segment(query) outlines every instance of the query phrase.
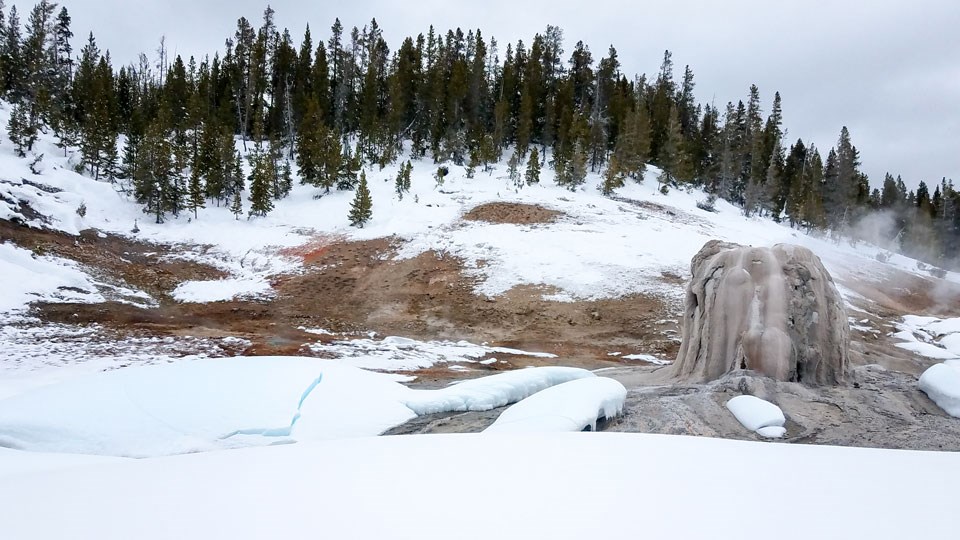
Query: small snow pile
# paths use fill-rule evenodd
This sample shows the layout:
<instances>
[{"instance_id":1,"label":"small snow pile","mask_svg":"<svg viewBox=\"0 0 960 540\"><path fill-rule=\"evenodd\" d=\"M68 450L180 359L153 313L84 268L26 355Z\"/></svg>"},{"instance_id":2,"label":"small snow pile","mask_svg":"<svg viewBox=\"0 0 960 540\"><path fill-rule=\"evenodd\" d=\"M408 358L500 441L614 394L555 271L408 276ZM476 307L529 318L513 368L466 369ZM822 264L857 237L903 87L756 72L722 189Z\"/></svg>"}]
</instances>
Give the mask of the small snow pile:
<instances>
[{"instance_id":1,"label":"small snow pile","mask_svg":"<svg viewBox=\"0 0 960 540\"><path fill-rule=\"evenodd\" d=\"M255 297L262 298L270 295L273 291L270 284L262 275L252 277L230 278L220 280L188 281L179 284L172 294L173 298L180 302L199 303L227 301L237 298Z\"/></svg>"},{"instance_id":2,"label":"small snow pile","mask_svg":"<svg viewBox=\"0 0 960 540\"><path fill-rule=\"evenodd\" d=\"M429 341L425 342L403 337L389 336L379 340L369 338L346 340L339 340L328 343L319 342L308 345L310 352L336 355L339 361L358 368L385 371L411 371L428 368L439 363L474 363L491 354L504 354L542 358L556 358L556 355L542 352L531 352L502 347L491 347L484 345L478 345L465 341ZM322 333L318 329L311 333Z\"/></svg>"},{"instance_id":3,"label":"small snow pile","mask_svg":"<svg viewBox=\"0 0 960 540\"><path fill-rule=\"evenodd\" d=\"M112 371L52 384L0 401L0 447L46 452L145 457L304 441L377 435L420 414L451 411L486 410L513 403L550 386L594 375L583 369L553 367L531 368L468 381L438 390L413 390L399 383L404 377L361 370L335 361L297 357L234 357L221 359L204 359Z\"/></svg>"},{"instance_id":4,"label":"small snow pile","mask_svg":"<svg viewBox=\"0 0 960 540\"><path fill-rule=\"evenodd\" d=\"M784 425L786 420L781 409L774 404L754 396L742 395L733 398L727 402L726 406L730 411L744 427L766 438L779 438L784 436L786 432Z\"/></svg>"},{"instance_id":5,"label":"small snow pile","mask_svg":"<svg viewBox=\"0 0 960 540\"><path fill-rule=\"evenodd\" d=\"M4 285L0 293L0 315L25 311L29 303L41 300L88 303L95 303L104 301L90 277L80 269L76 262L53 256L37 256L28 250L16 246L11 243L0 243L0 273L4 278Z\"/></svg>"},{"instance_id":6,"label":"small snow pile","mask_svg":"<svg viewBox=\"0 0 960 540\"><path fill-rule=\"evenodd\" d=\"M501 414L493 424L487 428L484 432L545 432L582 431L589 427L591 431L595 431L598 418L610 419L619 415L622 411L627 392L621 383L613 379L602 377L593 377L575 380L554 386L539 392L513 405Z\"/></svg>"},{"instance_id":7,"label":"small snow pile","mask_svg":"<svg viewBox=\"0 0 960 540\"><path fill-rule=\"evenodd\" d=\"M587 370L578 368L549 366L549 367L530 368L500 373L491 376L463 381L439 390L412 390L412 395L406 402L407 406L419 415L451 411L485 411L519 401L547 388L577 379L596 377L593 373Z\"/></svg>"},{"instance_id":8,"label":"small snow pile","mask_svg":"<svg viewBox=\"0 0 960 540\"><path fill-rule=\"evenodd\" d=\"M938 319L940 318L911 315L903 316L903 321L897 325L898 332L894 333L893 337L901 342L897 346L926 357L938 360L950 360L960 358L960 318Z\"/></svg>"},{"instance_id":9,"label":"small snow pile","mask_svg":"<svg viewBox=\"0 0 960 540\"><path fill-rule=\"evenodd\" d=\"M919 386L937 405L951 416L960 418L960 366L955 362L950 361L939 364L933 365L922 374L919 380Z\"/></svg>"}]
</instances>

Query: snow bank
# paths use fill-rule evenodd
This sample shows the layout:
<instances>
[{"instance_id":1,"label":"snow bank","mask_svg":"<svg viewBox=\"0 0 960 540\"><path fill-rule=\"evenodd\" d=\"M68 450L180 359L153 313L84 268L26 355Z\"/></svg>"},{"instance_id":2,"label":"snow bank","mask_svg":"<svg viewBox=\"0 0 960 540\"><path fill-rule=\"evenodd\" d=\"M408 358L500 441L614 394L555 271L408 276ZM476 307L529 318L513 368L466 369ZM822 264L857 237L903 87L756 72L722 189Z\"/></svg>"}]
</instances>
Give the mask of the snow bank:
<instances>
[{"instance_id":1,"label":"snow bank","mask_svg":"<svg viewBox=\"0 0 960 540\"><path fill-rule=\"evenodd\" d=\"M571 381L554 386L536 393L516 403L503 412L484 432L538 432L561 431L582 431L589 426L595 432L597 420L602 417L610 419L619 415L622 411L627 392L624 386L616 380L602 377L591 377Z\"/></svg>"},{"instance_id":2,"label":"snow bank","mask_svg":"<svg viewBox=\"0 0 960 540\"><path fill-rule=\"evenodd\" d=\"M754 431L764 437L773 438L782 437L786 431L783 427L786 420L781 409L774 404L756 397L748 395L740 395L727 401L726 406L742 425L749 430Z\"/></svg>"},{"instance_id":3,"label":"snow bank","mask_svg":"<svg viewBox=\"0 0 960 540\"><path fill-rule=\"evenodd\" d=\"M951 416L960 418L960 367L953 362L933 365L922 374L919 380L919 386L937 405Z\"/></svg>"},{"instance_id":4,"label":"snow bank","mask_svg":"<svg viewBox=\"0 0 960 540\"><path fill-rule=\"evenodd\" d=\"M413 390L411 396L407 398L406 405L418 415L452 411L484 411L519 401L544 389L576 379L595 377L592 372L578 368L549 366L549 367L530 368L500 373L491 376L459 382L445 388L436 390Z\"/></svg>"},{"instance_id":5,"label":"snow bank","mask_svg":"<svg viewBox=\"0 0 960 540\"><path fill-rule=\"evenodd\" d=\"M803 445L776 445L701 437L611 433L540 433L536 434L467 434L362 438L244 449L77 467L5 477L0 482L0 517L4 538L93 538L104 540L303 538L396 538L484 540L495 538L700 538L746 540L776 537L788 540L811 538L810 527L789 526L784 500L815 501L819 507L843 510L821 514L817 525L825 537L857 539L950 538L956 537L956 486L960 484L960 454ZM717 523L731 523L730 504L680 505L694 494L700 501L729 501L735 485L737 507L750 510L744 526L718 527ZM744 476L777 470L775 482L744 482ZM417 511L428 504L429 518L417 519Z\"/></svg>"},{"instance_id":6,"label":"snow bank","mask_svg":"<svg viewBox=\"0 0 960 540\"><path fill-rule=\"evenodd\" d=\"M311 440L377 435L420 414L451 411L486 410L512 403L550 386L594 374L582 369L551 367L525 369L472 380L438 390L412 390L399 383L400 376L365 371L329 360L293 357L236 357L187 361L171 364L122 369L52 384L0 401L0 446L36 451L144 457Z\"/></svg>"}]
</instances>

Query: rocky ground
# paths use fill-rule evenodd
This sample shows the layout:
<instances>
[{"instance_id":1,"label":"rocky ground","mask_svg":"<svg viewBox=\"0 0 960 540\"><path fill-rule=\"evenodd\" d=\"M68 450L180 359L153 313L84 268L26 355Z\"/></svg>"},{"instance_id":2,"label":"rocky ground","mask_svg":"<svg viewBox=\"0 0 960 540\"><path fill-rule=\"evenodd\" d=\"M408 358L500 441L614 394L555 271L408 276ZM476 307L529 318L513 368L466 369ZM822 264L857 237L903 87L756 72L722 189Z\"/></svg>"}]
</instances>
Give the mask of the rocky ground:
<instances>
[{"instance_id":1,"label":"rocky ground","mask_svg":"<svg viewBox=\"0 0 960 540\"><path fill-rule=\"evenodd\" d=\"M477 295L461 260L433 250L409 259L396 259L397 241L391 238L354 242L324 236L287 254L302 258L303 272L274 278L274 298L200 304L175 302L169 294L182 281L223 277L222 271L210 266L163 257L173 249L87 230L78 237L31 229L0 220L0 241L11 241L40 253L50 253L76 260L103 281L129 285L151 294L157 305L147 306L112 301L100 304L45 303L33 306L33 314L43 322L107 328L110 336L219 338L234 337L245 346L228 354L312 354L305 344L334 338L305 332L302 328L321 328L343 335L364 335L368 332L429 340L461 340L557 354L556 360L496 355L503 362L479 366L471 373L454 372L441 365L414 373L417 386L436 386L489 370L557 363L594 369L623 382L630 390L624 416L603 427L608 430L691 434L753 439L722 406L729 397L745 390L779 404L787 416L787 442L926 449L960 450L960 421L947 416L917 389L916 377L933 362L896 348L888 337L891 322L907 313L960 316L960 287L938 279L895 271L869 280L848 276L834 276L840 284L860 297L848 299L848 314L855 320L851 358L854 370L846 385L818 389L756 377L749 372L735 373L708 385L676 385L666 374L671 369L609 355L613 352L651 354L663 359L674 359L679 346L680 292L687 276L662 275L663 296L638 295L608 300L568 302L544 301L545 289L531 286L517 287L496 299ZM423 433L482 430L501 411L423 416L390 433ZM557 218L558 212L530 205L494 203L475 208L463 218L502 223L545 224Z\"/></svg>"}]
</instances>

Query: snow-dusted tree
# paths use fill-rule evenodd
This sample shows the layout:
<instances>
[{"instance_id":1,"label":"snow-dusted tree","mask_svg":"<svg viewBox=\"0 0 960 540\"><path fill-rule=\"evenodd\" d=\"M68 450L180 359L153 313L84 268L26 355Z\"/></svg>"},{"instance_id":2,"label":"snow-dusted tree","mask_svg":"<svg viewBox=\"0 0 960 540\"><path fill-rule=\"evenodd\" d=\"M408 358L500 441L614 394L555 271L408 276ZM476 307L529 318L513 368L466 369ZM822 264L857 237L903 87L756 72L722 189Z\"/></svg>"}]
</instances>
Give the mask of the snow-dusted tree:
<instances>
[{"instance_id":1,"label":"snow-dusted tree","mask_svg":"<svg viewBox=\"0 0 960 540\"><path fill-rule=\"evenodd\" d=\"M530 153L525 173L525 180L528 185L539 183L541 170L539 153L536 147L532 147Z\"/></svg>"},{"instance_id":2,"label":"snow-dusted tree","mask_svg":"<svg viewBox=\"0 0 960 540\"><path fill-rule=\"evenodd\" d=\"M351 226L362 228L368 222L372 216L372 199L368 186L365 172L361 171L360 178L353 201L351 203L351 209L349 213L349 218Z\"/></svg>"}]
</instances>

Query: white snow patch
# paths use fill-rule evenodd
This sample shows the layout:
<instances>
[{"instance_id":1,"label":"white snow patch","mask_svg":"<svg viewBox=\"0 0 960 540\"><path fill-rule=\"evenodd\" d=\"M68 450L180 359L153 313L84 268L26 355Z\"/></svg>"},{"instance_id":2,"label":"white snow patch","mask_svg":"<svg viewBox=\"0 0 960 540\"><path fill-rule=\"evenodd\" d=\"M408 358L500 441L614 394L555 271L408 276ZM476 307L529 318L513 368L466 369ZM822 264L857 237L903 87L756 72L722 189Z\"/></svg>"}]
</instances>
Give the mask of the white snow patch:
<instances>
[{"instance_id":1,"label":"white snow patch","mask_svg":"<svg viewBox=\"0 0 960 540\"><path fill-rule=\"evenodd\" d=\"M786 421L782 410L774 404L754 396L746 395L740 395L729 400L725 405L744 427L765 437L773 436L777 433L776 437L780 437L786 432L777 430L767 430L762 433L758 431L763 428L778 427L782 428Z\"/></svg>"},{"instance_id":2,"label":"white snow patch","mask_svg":"<svg viewBox=\"0 0 960 540\"><path fill-rule=\"evenodd\" d=\"M273 293L270 283L263 277L257 276L255 277L229 278L220 280L188 281L179 284L172 293L173 299L182 302L204 303L208 302L227 301L239 298L262 297L269 296Z\"/></svg>"},{"instance_id":3,"label":"white snow patch","mask_svg":"<svg viewBox=\"0 0 960 540\"><path fill-rule=\"evenodd\" d=\"M26 312L29 303L43 300L48 301L87 303L103 302L104 298L98 291L92 278L82 271L76 262L53 256L38 256L27 250L10 243L0 243L0 273L4 280L4 286L0 290L0 314L12 314Z\"/></svg>"},{"instance_id":4,"label":"white snow patch","mask_svg":"<svg viewBox=\"0 0 960 540\"><path fill-rule=\"evenodd\" d=\"M598 418L611 419L619 415L622 411L627 392L624 386L616 380L603 377L592 377L574 380L551 387L536 393L516 403L503 412L484 432L534 432L557 431L582 431L589 426L595 432Z\"/></svg>"},{"instance_id":5,"label":"white snow patch","mask_svg":"<svg viewBox=\"0 0 960 540\"><path fill-rule=\"evenodd\" d=\"M626 360L638 360L657 365L668 365L672 363L672 361L661 359L655 356L647 354L630 354L620 357Z\"/></svg>"}]
</instances>

